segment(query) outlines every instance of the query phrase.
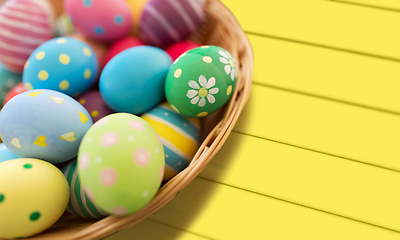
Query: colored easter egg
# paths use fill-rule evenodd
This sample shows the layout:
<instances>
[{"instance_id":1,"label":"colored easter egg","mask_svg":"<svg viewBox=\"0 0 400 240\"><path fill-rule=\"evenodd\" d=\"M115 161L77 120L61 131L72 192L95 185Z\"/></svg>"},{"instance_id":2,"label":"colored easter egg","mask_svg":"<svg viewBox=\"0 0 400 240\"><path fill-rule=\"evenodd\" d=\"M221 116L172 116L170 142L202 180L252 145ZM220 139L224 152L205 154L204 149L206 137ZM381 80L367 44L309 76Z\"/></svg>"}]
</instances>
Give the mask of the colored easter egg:
<instances>
[{"instance_id":1,"label":"colored easter egg","mask_svg":"<svg viewBox=\"0 0 400 240\"><path fill-rule=\"evenodd\" d=\"M8 69L18 73L22 73L24 65L26 61L35 48L44 42L52 38L53 34L53 30L52 26L54 19L54 15L48 2L43 0L38 0L34 1L30 0L9 0L0 7L0 60Z\"/></svg>"},{"instance_id":2,"label":"colored easter egg","mask_svg":"<svg viewBox=\"0 0 400 240\"><path fill-rule=\"evenodd\" d=\"M83 138L82 143L79 149L78 160L78 172L83 186L88 197L99 207L107 213L118 215L126 215L137 211L147 204L155 195L161 184L163 177L165 161L163 147L155 130L144 120L134 115L125 113L117 113L105 117L94 124Z\"/></svg>"},{"instance_id":3,"label":"colored easter egg","mask_svg":"<svg viewBox=\"0 0 400 240\"><path fill-rule=\"evenodd\" d=\"M100 92L97 90L92 90L88 92L87 92L77 99L78 102L81 103L90 114L94 123L101 119L102 118L113 113L114 113L105 103L101 96Z\"/></svg>"},{"instance_id":4,"label":"colored easter egg","mask_svg":"<svg viewBox=\"0 0 400 240\"><path fill-rule=\"evenodd\" d=\"M61 36L65 36L69 35L77 33L76 32L76 30L72 23L71 19L70 18L67 14L63 13L57 18L55 28L55 32L56 36L60 37ZM60 2L62 1L56 0Z\"/></svg>"},{"instance_id":5,"label":"colored easter egg","mask_svg":"<svg viewBox=\"0 0 400 240\"><path fill-rule=\"evenodd\" d=\"M59 37L48 41L37 48L28 59L24 69L22 78L25 85L26 89L30 90L35 89L49 89L61 92L71 96L78 95L88 90L95 81L98 74L98 62L92 48L84 42L70 37Z\"/></svg>"},{"instance_id":6,"label":"colored easter egg","mask_svg":"<svg viewBox=\"0 0 400 240\"><path fill-rule=\"evenodd\" d=\"M185 40L173 44L166 49L166 52L169 54L173 61L174 61L181 55L185 52L201 46L202 45L198 43L193 41Z\"/></svg>"},{"instance_id":7,"label":"colored easter egg","mask_svg":"<svg viewBox=\"0 0 400 240\"><path fill-rule=\"evenodd\" d=\"M108 51L108 47L104 44L87 38L79 34L73 34L69 36L80 40L88 44L93 50L96 56L99 68L100 69L102 69L103 68L105 64L104 63L106 55Z\"/></svg>"},{"instance_id":8,"label":"colored easter egg","mask_svg":"<svg viewBox=\"0 0 400 240\"><path fill-rule=\"evenodd\" d=\"M15 155L10 151L9 151L4 143L0 143L0 163L6 161L19 158L19 157Z\"/></svg>"},{"instance_id":9,"label":"colored easter egg","mask_svg":"<svg viewBox=\"0 0 400 240\"><path fill-rule=\"evenodd\" d=\"M59 163L71 159L77 155L79 145L83 136L93 123L91 117L84 107L72 98L59 92L43 89L38 89L25 92L16 96L4 106L0 114L0 131L3 141L11 152L20 157L29 157L41 159L54 163Z\"/></svg>"},{"instance_id":10,"label":"colored easter egg","mask_svg":"<svg viewBox=\"0 0 400 240\"><path fill-rule=\"evenodd\" d=\"M165 78L172 61L168 54L163 50L155 47L147 46L139 46L125 50L110 60L101 73L99 84L99 88L102 96L107 105L116 112L125 112L135 114L140 114L145 112L156 106L164 97L164 86Z\"/></svg>"},{"instance_id":11,"label":"colored easter egg","mask_svg":"<svg viewBox=\"0 0 400 240\"><path fill-rule=\"evenodd\" d=\"M173 109L184 116L191 117L203 117L216 111L224 105L229 100L236 85L237 71L237 67L235 62L230 53L221 47L213 46L203 46L184 53L175 60L168 73L165 84L165 92L167 100Z\"/></svg>"},{"instance_id":12,"label":"colored easter egg","mask_svg":"<svg viewBox=\"0 0 400 240\"><path fill-rule=\"evenodd\" d=\"M15 86L22 81L22 75L18 73L12 72L6 69L4 65L0 62L0 104L2 104L8 92Z\"/></svg>"},{"instance_id":13,"label":"colored easter egg","mask_svg":"<svg viewBox=\"0 0 400 240\"><path fill-rule=\"evenodd\" d=\"M131 33L135 35L137 35L139 27L139 23L141 18L144 7L148 2L150 0L127 0L127 2L130 8L133 21L132 22Z\"/></svg>"},{"instance_id":14,"label":"colored easter egg","mask_svg":"<svg viewBox=\"0 0 400 240\"><path fill-rule=\"evenodd\" d=\"M83 218L92 219L104 217L108 215L95 205L93 203L87 196L83 189L78 175L77 167L77 160L75 159L67 163L62 169L62 171L68 182L69 186L70 197L67 208L68 212L76 216Z\"/></svg>"},{"instance_id":15,"label":"colored easter egg","mask_svg":"<svg viewBox=\"0 0 400 240\"><path fill-rule=\"evenodd\" d=\"M10 238L12 239L29 237L45 230L54 224L63 214L67 206L69 197L68 184L61 171L51 164L42 160L26 158L20 158L7 161L0 163L0 238Z\"/></svg>"},{"instance_id":16,"label":"colored easter egg","mask_svg":"<svg viewBox=\"0 0 400 240\"><path fill-rule=\"evenodd\" d=\"M145 5L139 25L139 36L147 44L161 47L165 47L171 44L185 39L197 30L205 17L204 8L205 0L172 0L168 1L162 0L151 0Z\"/></svg>"},{"instance_id":17,"label":"colored easter egg","mask_svg":"<svg viewBox=\"0 0 400 240\"><path fill-rule=\"evenodd\" d=\"M4 99L3 106L11 99L15 96L23 92L25 92L27 91L23 83L21 82L13 87L6 95Z\"/></svg>"},{"instance_id":18,"label":"colored easter egg","mask_svg":"<svg viewBox=\"0 0 400 240\"><path fill-rule=\"evenodd\" d=\"M200 122L198 118L186 118L177 113L170 107L168 103L163 103L150 111L140 116L153 127L161 138L163 144L165 155L165 167L163 180L166 181L170 179L187 167L195 155L199 147L200 127Z\"/></svg>"},{"instance_id":19,"label":"colored easter egg","mask_svg":"<svg viewBox=\"0 0 400 240\"><path fill-rule=\"evenodd\" d=\"M145 45L145 43L139 39L135 37L130 37L130 36L123 39L119 40L115 42L111 45L105 58L105 64L109 62L112 58L121 52L129 48L137 46Z\"/></svg>"},{"instance_id":20,"label":"colored easter egg","mask_svg":"<svg viewBox=\"0 0 400 240\"><path fill-rule=\"evenodd\" d=\"M132 24L132 19L129 7L125 0L65 0L65 9L71 18L74 25L81 34L94 40L102 42L112 42L128 35Z\"/></svg>"}]
</instances>

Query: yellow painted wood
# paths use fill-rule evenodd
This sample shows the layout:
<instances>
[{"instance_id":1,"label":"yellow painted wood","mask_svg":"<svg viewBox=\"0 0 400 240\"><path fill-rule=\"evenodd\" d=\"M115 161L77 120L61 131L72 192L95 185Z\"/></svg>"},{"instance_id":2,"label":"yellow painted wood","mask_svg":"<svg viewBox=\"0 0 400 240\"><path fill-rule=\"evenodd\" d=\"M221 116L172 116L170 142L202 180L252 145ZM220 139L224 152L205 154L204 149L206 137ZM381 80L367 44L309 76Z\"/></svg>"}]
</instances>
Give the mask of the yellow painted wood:
<instances>
[{"instance_id":1,"label":"yellow painted wood","mask_svg":"<svg viewBox=\"0 0 400 240\"><path fill-rule=\"evenodd\" d=\"M334 240L341 239L400 239L400 234L380 228L317 211L308 208L277 200L202 179L195 179L189 186L182 191L164 208L149 218L161 222L172 224L176 227L187 229L193 232L201 233L215 239L221 240L252 239L306 239L311 240L330 239Z\"/></svg>"},{"instance_id":2,"label":"yellow painted wood","mask_svg":"<svg viewBox=\"0 0 400 240\"><path fill-rule=\"evenodd\" d=\"M234 129L237 131L259 136L311 149L341 156L376 165L394 169L400 171L400 153L399 149L400 137L400 116L394 115L317 98L264 87L253 84L251 96L239 120Z\"/></svg>"},{"instance_id":3,"label":"yellow painted wood","mask_svg":"<svg viewBox=\"0 0 400 240\"><path fill-rule=\"evenodd\" d=\"M224 146L200 175L204 178L286 200L341 215L393 229L400 231L400 191L396 190L400 184L400 173L363 164L286 145L240 134L234 132L230 136Z\"/></svg>"},{"instance_id":4,"label":"yellow painted wood","mask_svg":"<svg viewBox=\"0 0 400 240\"><path fill-rule=\"evenodd\" d=\"M372 8L350 7L346 4L339 4L331 1L313 0L305 0L301 1L295 0L269 1L259 0L222 0L234 14L246 31L276 36L335 47L400 59L400 35L396 30L400 23L400 16L397 12L383 11L378 11Z\"/></svg>"},{"instance_id":5,"label":"yellow painted wood","mask_svg":"<svg viewBox=\"0 0 400 240\"><path fill-rule=\"evenodd\" d=\"M382 8L384 9L381 10L385 10L384 8L389 8L387 10L396 10L400 11L400 1L396 0L342 0L344 1L338 0L332 0L335 1L340 2L344 2L366 5L371 7Z\"/></svg>"},{"instance_id":6,"label":"yellow painted wood","mask_svg":"<svg viewBox=\"0 0 400 240\"><path fill-rule=\"evenodd\" d=\"M254 50L255 61L254 70L254 82L265 84L341 100L362 105L369 106L381 109L400 113L400 70L400 62L395 62L339 51L296 43L279 40L248 34L250 40Z\"/></svg>"},{"instance_id":7,"label":"yellow painted wood","mask_svg":"<svg viewBox=\"0 0 400 240\"><path fill-rule=\"evenodd\" d=\"M132 227L119 232L111 236L104 239L105 240L130 240L134 239L143 240L156 240L160 239L165 240L207 240L211 238L209 238L200 236L168 226L164 224L152 221L152 220L145 219Z\"/></svg>"}]
</instances>

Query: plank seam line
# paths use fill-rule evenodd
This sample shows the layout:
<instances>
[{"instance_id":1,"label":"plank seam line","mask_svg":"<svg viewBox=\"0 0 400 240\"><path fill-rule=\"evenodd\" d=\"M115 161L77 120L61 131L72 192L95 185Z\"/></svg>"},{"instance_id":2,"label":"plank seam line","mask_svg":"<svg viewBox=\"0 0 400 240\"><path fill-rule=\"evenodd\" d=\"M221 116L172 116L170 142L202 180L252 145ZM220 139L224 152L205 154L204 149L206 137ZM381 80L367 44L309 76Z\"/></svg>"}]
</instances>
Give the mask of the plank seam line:
<instances>
[{"instance_id":1,"label":"plank seam line","mask_svg":"<svg viewBox=\"0 0 400 240\"><path fill-rule=\"evenodd\" d=\"M196 233L189 231L186 230L181 228L170 225L163 222L159 221L149 218L147 218L147 220L163 225L171 228L179 230L185 232L187 232L194 235L205 238L211 240L216 240L215 238L211 238L207 236Z\"/></svg>"},{"instance_id":2,"label":"plank seam line","mask_svg":"<svg viewBox=\"0 0 400 240\"><path fill-rule=\"evenodd\" d=\"M338 158L345 160L350 161L361 164L386 170L398 173L400 173L400 171L398 170L382 166L370 163L364 162L363 161L347 157L326 152L321 151L309 148L296 145L268 138L256 135L246 133L238 131L234 129L231 131L233 132L260 139L280 144L292 147L317 153Z\"/></svg>"},{"instance_id":3,"label":"plank seam line","mask_svg":"<svg viewBox=\"0 0 400 240\"><path fill-rule=\"evenodd\" d=\"M273 85L253 81L253 84L269 88L283 91L297 94L316 98L334 102L352 106L370 110L398 116L400 116L400 112L393 111L381 108L365 105L347 101L339 99L328 97L316 94L290 89Z\"/></svg>"},{"instance_id":4,"label":"plank seam line","mask_svg":"<svg viewBox=\"0 0 400 240\"><path fill-rule=\"evenodd\" d=\"M232 185L225 183L220 182L210 179L199 176L197 177L199 178L208 181L224 185L233 188L251 193L270 198L276 200L284 202L298 206L313 210L331 215L349 220L354 221L368 225L386 230L397 233L400 233L400 231L382 226L365 221L350 217L349 217L331 212L324 210L305 205L291 201L276 197L258 192L251 190Z\"/></svg>"},{"instance_id":5,"label":"plank seam line","mask_svg":"<svg viewBox=\"0 0 400 240\"><path fill-rule=\"evenodd\" d=\"M309 42L293 39L282 37L267 34L248 31L244 31L246 34L251 35L268 38L283 41L295 43L305 45L322 48L331 50L344 52L363 56L380 59L389 61L400 62L400 59L369 53L361 52L353 50L342 48L325 45L316 43Z\"/></svg>"},{"instance_id":6,"label":"plank seam line","mask_svg":"<svg viewBox=\"0 0 400 240\"><path fill-rule=\"evenodd\" d=\"M326 0L332 2L345 4L357 6L370 8L380 10L389 11L393 12L400 13L400 9L391 8L385 7L374 5L366 4L362 3L358 3L349 1L335 0Z\"/></svg>"}]
</instances>

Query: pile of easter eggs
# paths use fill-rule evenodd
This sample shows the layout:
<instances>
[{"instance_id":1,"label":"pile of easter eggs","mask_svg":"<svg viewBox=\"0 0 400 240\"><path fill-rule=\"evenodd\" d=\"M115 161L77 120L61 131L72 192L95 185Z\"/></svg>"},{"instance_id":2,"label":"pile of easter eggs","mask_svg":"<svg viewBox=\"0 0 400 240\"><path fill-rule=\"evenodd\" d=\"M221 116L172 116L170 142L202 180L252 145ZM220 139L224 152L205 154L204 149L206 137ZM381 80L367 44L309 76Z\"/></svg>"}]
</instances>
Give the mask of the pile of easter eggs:
<instances>
[{"instance_id":1,"label":"pile of easter eggs","mask_svg":"<svg viewBox=\"0 0 400 240\"><path fill-rule=\"evenodd\" d=\"M162 183L166 182L188 166L200 145L200 118L207 116L221 108L231 97L237 81L237 66L231 54L221 47L200 44L187 39L198 30L205 17L205 0L65 0L61 10L55 11L51 0L7 0L0 7L0 103L3 107L0 112L0 132L3 143L0 143L0 238L24 238L40 233L55 223L65 211L82 218L100 218L110 215L124 216L134 213L144 207L156 194Z\"/></svg>"}]
</instances>

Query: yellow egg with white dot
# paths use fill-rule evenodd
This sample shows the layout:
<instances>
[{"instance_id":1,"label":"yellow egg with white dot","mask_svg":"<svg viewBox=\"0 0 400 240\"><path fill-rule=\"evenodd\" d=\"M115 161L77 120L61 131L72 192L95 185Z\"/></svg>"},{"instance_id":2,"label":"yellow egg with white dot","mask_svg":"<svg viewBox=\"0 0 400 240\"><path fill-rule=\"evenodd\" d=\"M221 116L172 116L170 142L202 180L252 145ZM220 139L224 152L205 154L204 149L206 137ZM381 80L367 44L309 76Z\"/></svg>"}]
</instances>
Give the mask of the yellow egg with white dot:
<instances>
[{"instance_id":1,"label":"yellow egg with white dot","mask_svg":"<svg viewBox=\"0 0 400 240\"><path fill-rule=\"evenodd\" d=\"M29 158L20 158L0 163L0 238L24 238L32 236L45 230L54 224L63 214L67 206L69 198L69 191L68 182L60 170L50 163L41 160Z\"/></svg>"}]
</instances>

